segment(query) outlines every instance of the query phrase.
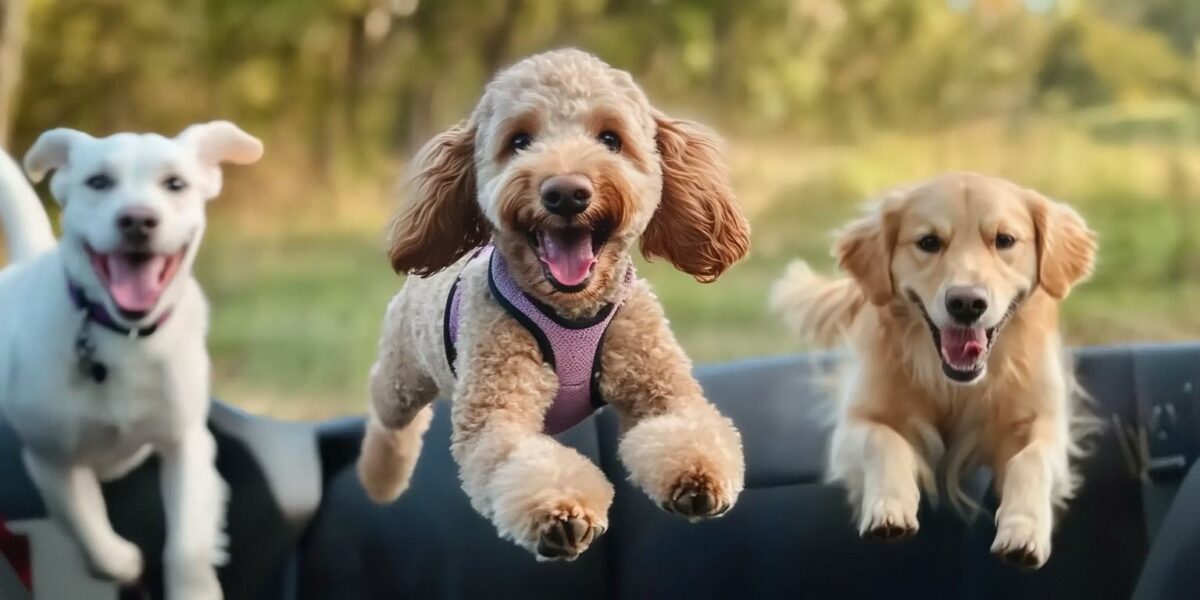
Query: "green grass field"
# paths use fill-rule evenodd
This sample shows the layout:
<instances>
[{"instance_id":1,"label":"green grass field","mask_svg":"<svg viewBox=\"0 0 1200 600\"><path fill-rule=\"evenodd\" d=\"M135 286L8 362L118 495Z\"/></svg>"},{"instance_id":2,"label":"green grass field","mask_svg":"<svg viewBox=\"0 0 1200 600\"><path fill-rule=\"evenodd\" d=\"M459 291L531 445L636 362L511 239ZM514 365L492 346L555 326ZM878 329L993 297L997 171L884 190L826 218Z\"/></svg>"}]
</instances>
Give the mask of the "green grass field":
<instances>
[{"instance_id":1,"label":"green grass field","mask_svg":"<svg viewBox=\"0 0 1200 600\"><path fill-rule=\"evenodd\" d=\"M755 234L751 256L713 284L703 285L661 263L641 266L662 299L675 332L696 362L719 361L796 351L801 348L785 336L764 306L768 288L790 259L800 257L828 270L831 230L855 214L861 201L890 183L901 183L954 167L1004 174L1072 202L1102 236L1096 277L1072 294L1064 309L1067 338L1073 345L1200 338L1200 251L1191 243L1200 228L1191 203L1187 173L1178 174L1181 149L1130 145L1100 146L1065 134L1048 146L1043 138L1022 138L1006 152L998 151L994 133L968 132L931 141L884 139L850 149L734 145L731 162L735 184L750 214ZM218 395L250 410L293 418L315 418L361 411L365 404L365 383L386 301L403 282L388 269L381 236L388 208L379 202L363 202L370 207L345 220L357 225L278 227L247 225L247 219L217 215L202 252L198 273L214 308L210 341Z\"/></svg>"}]
</instances>

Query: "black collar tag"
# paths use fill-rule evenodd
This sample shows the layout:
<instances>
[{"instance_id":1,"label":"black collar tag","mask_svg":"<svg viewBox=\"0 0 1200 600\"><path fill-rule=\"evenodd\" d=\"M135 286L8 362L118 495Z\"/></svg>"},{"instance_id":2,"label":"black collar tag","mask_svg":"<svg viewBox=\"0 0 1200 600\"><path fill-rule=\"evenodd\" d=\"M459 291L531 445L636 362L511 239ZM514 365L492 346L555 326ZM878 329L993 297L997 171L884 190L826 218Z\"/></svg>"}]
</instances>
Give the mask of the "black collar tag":
<instances>
[{"instance_id":1,"label":"black collar tag","mask_svg":"<svg viewBox=\"0 0 1200 600\"><path fill-rule=\"evenodd\" d=\"M77 334L74 347L77 360L77 368L81 376L90 379L97 384L102 384L106 381L108 374L108 367L96 358L96 349L95 344L90 335L90 326L91 320L85 313Z\"/></svg>"}]
</instances>

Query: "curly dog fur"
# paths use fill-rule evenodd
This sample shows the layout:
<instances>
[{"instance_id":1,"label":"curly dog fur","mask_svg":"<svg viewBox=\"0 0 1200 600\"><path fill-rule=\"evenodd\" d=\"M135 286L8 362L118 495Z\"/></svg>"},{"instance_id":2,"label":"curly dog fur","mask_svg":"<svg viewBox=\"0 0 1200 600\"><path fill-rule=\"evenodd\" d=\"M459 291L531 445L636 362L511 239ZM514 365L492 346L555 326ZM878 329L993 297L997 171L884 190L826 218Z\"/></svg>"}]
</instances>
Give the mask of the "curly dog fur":
<instances>
[{"instance_id":1,"label":"curly dog fur","mask_svg":"<svg viewBox=\"0 0 1200 600\"><path fill-rule=\"evenodd\" d=\"M533 336L499 305L488 288L486 263L468 260L472 250L490 241L505 258L521 289L565 318L589 317L626 293L624 303L604 336L600 391L619 416L624 433L618 450L635 483L663 508L691 518L715 517L730 509L743 487L744 467L739 432L706 399L647 282L637 279L625 293L620 287L638 242L647 258L661 257L701 281L712 281L747 252L749 232L727 182L716 138L700 125L667 117L652 107L630 76L577 49L535 55L496 75L471 116L430 141L416 156L411 197L394 218L390 256L394 269L423 277L411 277L387 308L377 360L371 372L369 420L358 475L371 498L384 503L393 500L408 486L431 415L430 402L442 391L452 394L453 452L473 507L492 521L500 534L545 559L577 558L605 529L614 489L594 463L543 433L543 417L557 390L557 374L543 359ZM587 227L597 248L594 267L580 289L565 290L553 282L538 256L534 233L562 226ZM585 211L571 218L553 214L543 207L538 190L550 176L585 176L595 191ZM455 378L446 362L442 335L446 296L456 277L462 290Z\"/></svg>"},{"instance_id":2,"label":"curly dog fur","mask_svg":"<svg viewBox=\"0 0 1200 600\"><path fill-rule=\"evenodd\" d=\"M829 461L829 477L846 485L863 537L897 539L916 533L920 488L933 497L939 490L934 473L944 473L951 503L963 509L973 508L959 481L981 465L992 467L1000 502L993 553L1022 567L1039 568L1049 558L1055 508L1063 508L1079 483L1070 463L1081 454L1080 438L1091 430L1058 333L1058 305L1074 285L1091 273L1096 237L1075 211L1036 192L996 178L956 173L889 194L864 217L841 230L833 252L848 277L827 280L801 263L794 264L773 291L772 305L800 333L821 343L848 342L855 359L843 378ZM968 320L954 308L954 294L973 288L985 301ZM974 336L968 360L963 358L962 336Z\"/></svg>"}]
</instances>

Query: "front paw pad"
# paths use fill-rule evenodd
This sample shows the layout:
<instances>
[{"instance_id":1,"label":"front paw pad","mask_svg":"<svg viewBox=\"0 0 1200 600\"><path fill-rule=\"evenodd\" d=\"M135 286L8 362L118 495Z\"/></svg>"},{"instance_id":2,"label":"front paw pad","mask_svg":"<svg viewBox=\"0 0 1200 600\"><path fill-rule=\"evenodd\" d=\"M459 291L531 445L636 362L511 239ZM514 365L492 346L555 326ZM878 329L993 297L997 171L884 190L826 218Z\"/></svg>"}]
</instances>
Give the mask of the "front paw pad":
<instances>
[{"instance_id":1,"label":"front paw pad","mask_svg":"<svg viewBox=\"0 0 1200 600\"><path fill-rule=\"evenodd\" d=\"M668 512L677 513L692 519L715 517L722 515L731 508L732 502L726 499L724 494L720 493L720 488L710 478L703 474L692 474L681 477L672 490L669 499L662 503L662 508Z\"/></svg>"},{"instance_id":2,"label":"front paw pad","mask_svg":"<svg viewBox=\"0 0 1200 600\"><path fill-rule=\"evenodd\" d=\"M580 511L558 510L552 512L540 528L537 553L541 560L573 560L589 547L594 540L604 533L605 528Z\"/></svg>"},{"instance_id":3,"label":"front paw pad","mask_svg":"<svg viewBox=\"0 0 1200 600\"><path fill-rule=\"evenodd\" d=\"M902 502L894 500L880 499L874 502L866 509L859 527L860 534L864 539L886 541L900 541L911 537L915 535L919 527L915 509L906 508Z\"/></svg>"},{"instance_id":4,"label":"front paw pad","mask_svg":"<svg viewBox=\"0 0 1200 600\"><path fill-rule=\"evenodd\" d=\"M1007 563L1025 569L1036 570L1043 566L1049 557L1050 550L1048 536L1039 536L1037 527L1030 520L1011 519L1005 522L1001 522L997 530L997 535L991 548L991 552L998 558Z\"/></svg>"}]
</instances>

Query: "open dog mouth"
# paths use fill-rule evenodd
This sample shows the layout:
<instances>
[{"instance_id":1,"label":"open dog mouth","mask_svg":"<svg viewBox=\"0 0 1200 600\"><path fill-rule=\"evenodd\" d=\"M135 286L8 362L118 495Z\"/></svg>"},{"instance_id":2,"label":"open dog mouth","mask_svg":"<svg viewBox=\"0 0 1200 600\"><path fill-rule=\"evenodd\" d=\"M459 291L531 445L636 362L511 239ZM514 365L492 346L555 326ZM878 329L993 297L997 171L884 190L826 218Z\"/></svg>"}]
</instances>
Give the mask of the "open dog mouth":
<instances>
[{"instance_id":1,"label":"open dog mouth","mask_svg":"<svg viewBox=\"0 0 1200 600\"><path fill-rule=\"evenodd\" d=\"M920 299L914 292L908 291L908 297L917 306L929 329L941 360L943 372L949 379L961 383L970 383L976 381L985 373L989 354L1001 330L1015 311L1022 297L1015 298L1007 312L995 326L988 328L978 326L958 325L939 327L933 322Z\"/></svg>"},{"instance_id":2,"label":"open dog mouth","mask_svg":"<svg viewBox=\"0 0 1200 600\"><path fill-rule=\"evenodd\" d=\"M551 285L558 291L572 293L586 289L594 273L600 251L608 240L610 232L607 227L593 227L585 225L572 225L563 227L555 227L533 230L528 233L528 239L540 262L544 273Z\"/></svg>"},{"instance_id":3,"label":"open dog mouth","mask_svg":"<svg viewBox=\"0 0 1200 600\"><path fill-rule=\"evenodd\" d=\"M170 283L178 270L186 251L186 247L173 254L159 254L143 250L125 251L120 250L110 253L99 253L89 247L87 251L94 271L123 317L130 320L138 320L145 317L157 304L163 292Z\"/></svg>"},{"instance_id":4,"label":"open dog mouth","mask_svg":"<svg viewBox=\"0 0 1200 600\"><path fill-rule=\"evenodd\" d=\"M997 328L951 326L939 329L926 317L939 349L944 374L953 380L960 382L970 382L981 376L985 369L988 355L995 339Z\"/></svg>"}]
</instances>

